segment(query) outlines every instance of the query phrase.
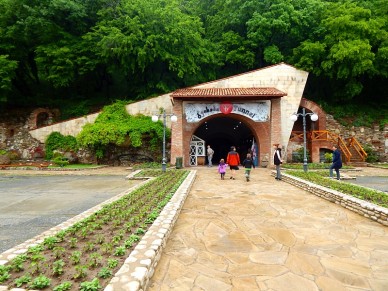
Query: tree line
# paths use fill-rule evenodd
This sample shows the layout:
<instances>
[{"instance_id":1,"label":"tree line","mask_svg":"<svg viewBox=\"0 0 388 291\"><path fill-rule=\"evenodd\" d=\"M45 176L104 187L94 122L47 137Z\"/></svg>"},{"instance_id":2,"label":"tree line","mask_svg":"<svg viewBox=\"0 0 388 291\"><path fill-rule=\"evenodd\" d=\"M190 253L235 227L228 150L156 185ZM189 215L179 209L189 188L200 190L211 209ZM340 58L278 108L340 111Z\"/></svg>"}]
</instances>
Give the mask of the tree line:
<instances>
[{"instance_id":1,"label":"tree line","mask_svg":"<svg viewBox=\"0 0 388 291\"><path fill-rule=\"evenodd\" d=\"M305 93L306 97L322 104L342 105L358 103L387 105L388 75L388 0L162 0L0 0L0 108L31 106L61 107L68 115L86 114L85 110L117 100L133 101L159 95L180 88L244 72L280 62L285 62L310 73Z\"/></svg>"}]
</instances>

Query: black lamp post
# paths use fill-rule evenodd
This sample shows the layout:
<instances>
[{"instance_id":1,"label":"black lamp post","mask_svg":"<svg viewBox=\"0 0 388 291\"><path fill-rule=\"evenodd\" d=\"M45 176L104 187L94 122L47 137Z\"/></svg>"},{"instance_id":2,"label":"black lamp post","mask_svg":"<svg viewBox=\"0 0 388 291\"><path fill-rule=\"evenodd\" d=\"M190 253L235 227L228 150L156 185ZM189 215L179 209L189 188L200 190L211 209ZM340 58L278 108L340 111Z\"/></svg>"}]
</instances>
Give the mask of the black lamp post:
<instances>
[{"instance_id":1,"label":"black lamp post","mask_svg":"<svg viewBox=\"0 0 388 291\"><path fill-rule=\"evenodd\" d=\"M302 116L303 120L303 131L304 149L304 153L303 166L304 172L307 172L308 168L307 162L306 143L306 116L308 116L309 115L311 120L313 121L317 121L318 119L318 115L314 113L307 113L305 112L305 108L302 108L302 113L296 113L292 114L290 118L294 122L299 118L297 117Z\"/></svg>"},{"instance_id":2,"label":"black lamp post","mask_svg":"<svg viewBox=\"0 0 388 291\"><path fill-rule=\"evenodd\" d=\"M166 150L165 146L166 142L166 122L168 115L170 118L171 122L176 122L177 120L177 116L173 114L167 114L163 108L163 112L161 114L157 114L152 116L152 120L153 122L157 122L159 119L159 117L162 117L163 123L163 148L162 167L162 171L165 172L166 172L166 166L167 162L166 155Z\"/></svg>"}]
</instances>

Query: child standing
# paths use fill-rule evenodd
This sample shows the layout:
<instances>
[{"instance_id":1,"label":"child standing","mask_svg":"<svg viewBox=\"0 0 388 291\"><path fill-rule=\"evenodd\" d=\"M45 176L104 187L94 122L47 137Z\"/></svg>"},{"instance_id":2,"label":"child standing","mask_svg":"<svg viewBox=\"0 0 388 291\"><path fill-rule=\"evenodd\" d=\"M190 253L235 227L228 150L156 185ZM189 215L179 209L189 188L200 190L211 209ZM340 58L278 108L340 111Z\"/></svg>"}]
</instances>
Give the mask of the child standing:
<instances>
[{"instance_id":1,"label":"child standing","mask_svg":"<svg viewBox=\"0 0 388 291\"><path fill-rule=\"evenodd\" d=\"M254 162L252 158L251 159L251 154L248 153L246 158L243 162L242 164L245 168L245 175L247 183L249 180L250 182L250 174L252 167L255 168Z\"/></svg>"},{"instance_id":2,"label":"child standing","mask_svg":"<svg viewBox=\"0 0 388 291\"><path fill-rule=\"evenodd\" d=\"M221 159L218 166L218 172L220 173L222 181L223 179L224 181L224 177L226 172L227 165L224 160L225 159Z\"/></svg>"}]
</instances>

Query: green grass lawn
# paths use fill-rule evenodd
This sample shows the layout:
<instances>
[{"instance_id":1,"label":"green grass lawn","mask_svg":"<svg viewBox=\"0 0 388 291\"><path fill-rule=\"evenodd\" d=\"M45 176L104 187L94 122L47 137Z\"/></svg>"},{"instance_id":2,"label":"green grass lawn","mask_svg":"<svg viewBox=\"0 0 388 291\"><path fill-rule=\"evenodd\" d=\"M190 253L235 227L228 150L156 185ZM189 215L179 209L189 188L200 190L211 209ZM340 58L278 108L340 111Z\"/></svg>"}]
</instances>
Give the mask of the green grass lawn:
<instances>
[{"instance_id":1,"label":"green grass lawn","mask_svg":"<svg viewBox=\"0 0 388 291\"><path fill-rule=\"evenodd\" d=\"M314 170L325 169L329 169L331 165L331 163L308 163L308 169ZM302 170L303 168L303 163L285 163L287 164L282 164L282 168L289 169ZM354 167L345 165L344 164L342 169L354 169Z\"/></svg>"}]
</instances>

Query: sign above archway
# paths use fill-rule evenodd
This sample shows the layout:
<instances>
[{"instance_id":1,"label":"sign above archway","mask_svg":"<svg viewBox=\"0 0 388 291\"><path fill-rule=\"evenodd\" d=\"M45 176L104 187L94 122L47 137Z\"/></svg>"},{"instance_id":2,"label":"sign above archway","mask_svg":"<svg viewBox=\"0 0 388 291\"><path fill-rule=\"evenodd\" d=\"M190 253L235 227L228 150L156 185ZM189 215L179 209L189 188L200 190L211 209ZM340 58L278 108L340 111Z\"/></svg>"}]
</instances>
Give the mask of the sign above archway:
<instances>
[{"instance_id":1,"label":"sign above archway","mask_svg":"<svg viewBox=\"0 0 388 291\"><path fill-rule=\"evenodd\" d=\"M212 103L188 103L184 104L184 112L186 117L186 121L190 123L197 122L209 116L222 113L223 114L229 114L231 113L241 115L251 119L256 122L265 122L269 120L270 110L270 101L262 101L258 102L246 102L242 103L238 102L234 103L230 102Z\"/></svg>"}]
</instances>

